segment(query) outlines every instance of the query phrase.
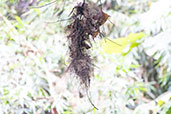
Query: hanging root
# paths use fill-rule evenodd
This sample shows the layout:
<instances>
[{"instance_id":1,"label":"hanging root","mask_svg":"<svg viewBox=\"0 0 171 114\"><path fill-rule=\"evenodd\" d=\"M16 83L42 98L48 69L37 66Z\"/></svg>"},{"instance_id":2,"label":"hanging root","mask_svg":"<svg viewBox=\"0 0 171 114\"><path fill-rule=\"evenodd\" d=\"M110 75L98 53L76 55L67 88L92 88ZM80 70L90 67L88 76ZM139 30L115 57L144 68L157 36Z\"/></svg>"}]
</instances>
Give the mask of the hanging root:
<instances>
[{"instance_id":1,"label":"hanging root","mask_svg":"<svg viewBox=\"0 0 171 114\"><path fill-rule=\"evenodd\" d=\"M90 81L90 77L93 70L92 64L92 60L88 54L87 49L91 47L85 42L89 37L84 33L85 29L82 24L82 21L79 19L75 19L73 23L72 24L72 31L68 37L69 41L70 56L71 60L70 67L69 71L70 70L80 78L80 82L86 87L89 87Z\"/></svg>"},{"instance_id":2,"label":"hanging root","mask_svg":"<svg viewBox=\"0 0 171 114\"><path fill-rule=\"evenodd\" d=\"M68 69L76 75L76 77L80 79L80 84L84 86L86 90L86 93L89 101L93 107L97 109L91 100L88 93L88 89L90 85L90 79L93 74L93 69L94 71L93 64L93 60L92 60L90 55L89 54L89 48L91 48L91 38L95 38L100 32L100 26L104 24L108 18L109 16L101 10L101 8L97 6L97 5L93 3L88 3L90 4L83 2L84 3L79 3L78 5L74 7L70 14L71 15L72 23L67 26L67 30L69 31L69 35L67 37L69 42L70 58L71 61L69 66Z\"/></svg>"},{"instance_id":3,"label":"hanging root","mask_svg":"<svg viewBox=\"0 0 171 114\"><path fill-rule=\"evenodd\" d=\"M98 110L98 109L93 103L90 98L90 95L88 89L86 89L86 94L89 101L94 108Z\"/></svg>"},{"instance_id":4,"label":"hanging root","mask_svg":"<svg viewBox=\"0 0 171 114\"><path fill-rule=\"evenodd\" d=\"M93 65L92 60L89 54L89 50L87 49L91 48L91 44L90 39L93 38L94 38L99 34L100 30L100 26L104 24L108 18L109 16L105 13L103 12L101 8L96 5L96 4L91 2L87 3L86 4L85 1L83 3L79 3L78 5L74 7L70 14L71 15L72 23L67 26L67 30L69 31L68 40L69 40L69 44L70 56L71 62L69 66L69 70L75 74L80 79L80 83L84 85L87 89L90 85L90 77L92 76L93 72Z\"/></svg>"},{"instance_id":5,"label":"hanging root","mask_svg":"<svg viewBox=\"0 0 171 114\"><path fill-rule=\"evenodd\" d=\"M85 3L85 0L83 3L79 3L78 5L74 7L70 14L71 15L72 23L67 26L67 30L69 31L69 35L67 37L69 42L70 58L71 61L69 67L67 68L77 76L80 80L81 85L82 85L85 87L87 95L91 104L95 107L91 101L88 94L88 89L90 85L90 79L93 74L93 60L92 60L90 55L89 54L89 48L91 48L91 38L95 38L100 32L100 26L104 24L108 18L109 16L105 13L104 13L100 7L99 7L94 3Z\"/></svg>"}]
</instances>

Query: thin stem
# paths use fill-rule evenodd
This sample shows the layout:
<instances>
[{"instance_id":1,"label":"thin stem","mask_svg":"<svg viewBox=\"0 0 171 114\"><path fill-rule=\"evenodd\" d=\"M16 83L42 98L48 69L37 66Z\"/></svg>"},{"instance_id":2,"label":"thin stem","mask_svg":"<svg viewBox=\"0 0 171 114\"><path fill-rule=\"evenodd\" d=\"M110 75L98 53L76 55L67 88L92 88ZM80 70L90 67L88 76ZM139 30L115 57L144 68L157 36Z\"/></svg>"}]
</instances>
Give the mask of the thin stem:
<instances>
[{"instance_id":1,"label":"thin stem","mask_svg":"<svg viewBox=\"0 0 171 114\"><path fill-rule=\"evenodd\" d=\"M88 87L86 87L86 91L87 97L91 105L97 110L98 110L98 109L93 103L90 98L89 94Z\"/></svg>"},{"instance_id":2,"label":"thin stem","mask_svg":"<svg viewBox=\"0 0 171 114\"><path fill-rule=\"evenodd\" d=\"M41 6L32 6L29 8L41 8L52 4L58 1L55 0L51 2Z\"/></svg>"}]
</instances>

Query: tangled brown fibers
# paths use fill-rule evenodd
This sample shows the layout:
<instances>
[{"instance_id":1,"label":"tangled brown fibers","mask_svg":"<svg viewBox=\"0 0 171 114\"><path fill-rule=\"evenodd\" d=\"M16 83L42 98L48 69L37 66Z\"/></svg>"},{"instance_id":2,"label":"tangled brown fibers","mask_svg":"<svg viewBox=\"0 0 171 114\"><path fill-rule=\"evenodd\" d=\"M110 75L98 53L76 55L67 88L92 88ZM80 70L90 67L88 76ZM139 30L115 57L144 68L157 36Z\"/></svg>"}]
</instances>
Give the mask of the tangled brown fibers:
<instances>
[{"instance_id":1,"label":"tangled brown fibers","mask_svg":"<svg viewBox=\"0 0 171 114\"><path fill-rule=\"evenodd\" d=\"M70 59L71 61L69 67L68 66L69 71L73 72L80 80L80 83L85 86L84 87L88 88L90 85L90 78L93 74L93 61L90 55L89 54L89 48L91 48L91 40L97 36L100 32L100 26L104 24L108 18L109 16L105 13L103 12L101 8L94 3L91 2L87 3L85 1L81 3L80 3L72 9L71 16L72 22L67 27L68 32L69 30L69 35L67 36L69 43Z\"/></svg>"}]
</instances>

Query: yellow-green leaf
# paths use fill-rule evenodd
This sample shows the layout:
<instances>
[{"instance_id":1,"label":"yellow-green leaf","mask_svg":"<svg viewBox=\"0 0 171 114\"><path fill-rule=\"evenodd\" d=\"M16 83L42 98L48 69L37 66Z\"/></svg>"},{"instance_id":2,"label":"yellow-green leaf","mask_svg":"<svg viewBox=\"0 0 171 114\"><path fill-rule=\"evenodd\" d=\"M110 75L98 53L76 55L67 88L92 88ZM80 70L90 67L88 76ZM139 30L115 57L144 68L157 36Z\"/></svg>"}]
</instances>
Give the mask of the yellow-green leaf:
<instances>
[{"instance_id":1,"label":"yellow-green leaf","mask_svg":"<svg viewBox=\"0 0 171 114\"><path fill-rule=\"evenodd\" d=\"M158 101L158 106L161 107L164 103L165 105L165 102L161 100Z\"/></svg>"},{"instance_id":2,"label":"yellow-green leaf","mask_svg":"<svg viewBox=\"0 0 171 114\"><path fill-rule=\"evenodd\" d=\"M103 48L105 53L110 54L119 54L123 53L123 50L129 45L127 44L131 44L129 50L127 51L129 51L133 48L139 45L140 44L135 41L139 40L145 36L145 34L141 32L142 33L132 33L130 34L126 37L119 38L112 40L113 41L107 40L105 39L101 41L102 48ZM120 45L117 45L118 44Z\"/></svg>"},{"instance_id":3,"label":"yellow-green leaf","mask_svg":"<svg viewBox=\"0 0 171 114\"><path fill-rule=\"evenodd\" d=\"M18 23L22 26L23 26L23 23L20 17L18 16L15 17Z\"/></svg>"},{"instance_id":4,"label":"yellow-green leaf","mask_svg":"<svg viewBox=\"0 0 171 114\"><path fill-rule=\"evenodd\" d=\"M37 14L39 18L40 16L40 10L39 9L34 9L34 10Z\"/></svg>"}]
</instances>

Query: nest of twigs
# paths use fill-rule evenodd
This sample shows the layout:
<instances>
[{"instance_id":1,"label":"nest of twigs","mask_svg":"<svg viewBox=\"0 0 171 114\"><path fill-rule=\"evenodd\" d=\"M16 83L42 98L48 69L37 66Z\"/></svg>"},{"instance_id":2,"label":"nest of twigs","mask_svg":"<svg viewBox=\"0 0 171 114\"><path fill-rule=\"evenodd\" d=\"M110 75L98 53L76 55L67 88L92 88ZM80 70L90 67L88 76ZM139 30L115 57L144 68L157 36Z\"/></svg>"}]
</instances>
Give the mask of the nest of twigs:
<instances>
[{"instance_id":1,"label":"nest of twigs","mask_svg":"<svg viewBox=\"0 0 171 114\"><path fill-rule=\"evenodd\" d=\"M90 79L93 74L93 69L94 69L93 65L93 61L90 55L89 54L89 50L91 47L91 42L100 32L100 26L104 24L108 18L109 16L105 13L102 11L101 7L97 6L96 4L91 2L87 3L84 2L80 3L76 6L75 6L71 12L71 16L72 22L67 27L68 32L69 30L69 34L67 37L69 41L70 60L71 60L70 64L68 68L71 72L72 72L80 79L80 83L86 87L87 89L90 85Z\"/></svg>"}]
</instances>

